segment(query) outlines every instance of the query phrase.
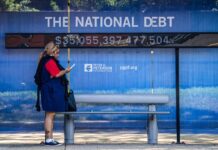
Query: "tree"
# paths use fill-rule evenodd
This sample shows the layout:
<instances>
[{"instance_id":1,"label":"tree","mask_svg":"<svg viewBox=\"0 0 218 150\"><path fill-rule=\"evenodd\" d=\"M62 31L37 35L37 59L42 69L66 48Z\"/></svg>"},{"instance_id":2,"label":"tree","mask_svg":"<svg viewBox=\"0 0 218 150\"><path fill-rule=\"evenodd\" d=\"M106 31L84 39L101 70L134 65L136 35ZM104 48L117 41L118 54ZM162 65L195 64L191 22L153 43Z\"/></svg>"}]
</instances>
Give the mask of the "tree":
<instances>
[{"instance_id":1,"label":"tree","mask_svg":"<svg viewBox=\"0 0 218 150\"><path fill-rule=\"evenodd\" d=\"M54 11L60 11L59 5L58 7L56 0L55 2L55 0L51 0L50 3L50 5Z\"/></svg>"},{"instance_id":2,"label":"tree","mask_svg":"<svg viewBox=\"0 0 218 150\"><path fill-rule=\"evenodd\" d=\"M37 11L44 10L59 11L60 9L58 3L57 5L57 1L58 1L60 5L63 5L65 1L66 2L65 6L66 4L67 6L67 2L66 1L68 0L61 0L61 2L60 4L60 0L41 0L43 1L35 0L1 0L0 3L0 11Z\"/></svg>"},{"instance_id":3,"label":"tree","mask_svg":"<svg viewBox=\"0 0 218 150\"><path fill-rule=\"evenodd\" d=\"M0 6L0 10L3 11L38 11L37 9L27 6L32 2L29 0L20 0L22 1L16 0L4 0L6 1L1 1Z\"/></svg>"},{"instance_id":4,"label":"tree","mask_svg":"<svg viewBox=\"0 0 218 150\"><path fill-rule=\"evenodd\" d=\"M89 10L93 11L110 10L120 10L124 9L128 7L129 8L131 0L71 0L71 9L79 11L86 10L86 11Z\"/></svg>"},{"instance_id":5,"label":"tree","mask_svg":"<svg viewBox=\"0 0 218 150\"><path fill-rule=\"evenodd\" d=\"M71 2L71 7L70 5L71 10L76 11L106 11L117 10L136 11L140 11L144 12L152 10L158 11L159 10L177 10L175 11L182 10L210 10L214 9L214 10L218 8L218 0L195 0L197 1L191 0L137 0L70 0ZM67 4L68 0L14 0L0 0L0 11L54 11L67 10Z\"/></svg>"}]
</instances>

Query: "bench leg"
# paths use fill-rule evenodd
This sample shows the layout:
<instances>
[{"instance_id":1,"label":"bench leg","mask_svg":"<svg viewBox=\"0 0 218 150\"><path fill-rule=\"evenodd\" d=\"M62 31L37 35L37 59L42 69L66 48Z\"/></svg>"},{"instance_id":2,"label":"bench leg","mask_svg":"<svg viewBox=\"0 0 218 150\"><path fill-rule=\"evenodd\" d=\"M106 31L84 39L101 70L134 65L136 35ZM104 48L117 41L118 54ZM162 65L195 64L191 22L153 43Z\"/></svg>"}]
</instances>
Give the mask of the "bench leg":
<instances>
[{"instance_id":1,"label":"bench leg","mask_svg":"<svg viewBox=\"0 0 218 150\"><path fill-rule=\"evenodd\" d=\"M156 114L150 114L148 115L147 126L147 130L148 140L148 144L156 144L158 143L157 138L158 140L158 130L157 121ZM156 111L156 106L154 105L149 105L148 107L149 111Z\"/></svg>"},{"instance_id":2,"label":"bench leg","mask_svg":"<svg viewBox=\"0 0 218 150\"><path fill-rule=\"evenodd\" d=\"M64 119L64 138L65 144L74 144L74 128L75 128L74 124L74 120L72 115L65 114Z\"/></svg>"}]
</instances>

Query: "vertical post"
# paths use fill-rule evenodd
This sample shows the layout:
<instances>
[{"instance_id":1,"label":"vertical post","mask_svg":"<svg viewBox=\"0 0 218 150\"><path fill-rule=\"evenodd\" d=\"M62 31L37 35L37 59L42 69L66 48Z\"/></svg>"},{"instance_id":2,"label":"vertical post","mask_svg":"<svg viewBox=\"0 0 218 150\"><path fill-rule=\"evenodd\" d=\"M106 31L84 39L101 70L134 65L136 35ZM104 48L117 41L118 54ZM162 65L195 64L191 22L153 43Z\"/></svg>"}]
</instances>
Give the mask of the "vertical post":
<instances>
[{"instance_id":1,"label":"vertical post","mask_svg":"<svg viewBox=\"0 0 218 150\"><path fill-rule=\"evenodd\" d=\"M180 80L179 69L179 48L176 48L175 51L175 62L176 78L176 126L177 138L177 142L175 143L180 144L180 83L179 78Z\"/></svg>"},{"instance_id":2,"label":"vertical post","mask_svg":"<svg viewBox=\"0 0 218 150\"><path fill-rule=\"evenodd\" d=\"M154 51L152 48L150 52L151 54L151 79L152 77L151 82L151 86L152 90L151 93L154 94L154 80L155 76L154 69Z\"/></svg>"},{"instance_id":3,"label":"vertical post","mask_svg":"<svg viewBox=\"0 0 218 150\"><path fill-rule=\"evenodd\" d=\"M70 27L71 23L70 14L70 0L68 0L68 33L70 33L71 32ZM68 68L70 65L70 49L68 46ZM70 89L70 71L68 74L68 82L69 80L68 89L68 93Z\"/></svg>"},{"instance_id":4,"label":"vertical post","mask_svg":"<svg viewBox=\"0 0 218 150\"><path fill-rule=\"evenodd\" d=\"M64 119L64 138L65 144L74 144L74 123L73 116L68 114L65 114Z\"/></svg>"},{"instance_id":5,"label":"vertical post","mask_svg":"<svg viewBox=\"0 0 218 150\"><path fill-rule=\"evenodd\" d=\"M65 144L74 144L74 121L72 116L68 114L65 114L64 117L64 132ZM67 8L68 14L68 33L70 33L70 21L71 23L70 18L70 0L67 0L67 4L68 10ZM70 48L68 48L68 59L67 64L68 62L68 68L70 65ZM69 80L68 87L68 94L70 90L70 73L68 73L68 82Z\"/></svg>"},{"instance_id":6,"label":"vertical post","mask_svg":"<svg viewBox=\"0 0 218 150\"><path fill-rule=\"evenodd\" d=\"M148 140L148 144L156 144L158 143L157 138L158 140L158 130L157 121L156 114L150 114L148 115L147 126L147 130ZM149 105L148 108L149 112L152 111L150 112L154 111L155 113L156 109L156 106L154 105Z\"/></svg>"}]
</instances>

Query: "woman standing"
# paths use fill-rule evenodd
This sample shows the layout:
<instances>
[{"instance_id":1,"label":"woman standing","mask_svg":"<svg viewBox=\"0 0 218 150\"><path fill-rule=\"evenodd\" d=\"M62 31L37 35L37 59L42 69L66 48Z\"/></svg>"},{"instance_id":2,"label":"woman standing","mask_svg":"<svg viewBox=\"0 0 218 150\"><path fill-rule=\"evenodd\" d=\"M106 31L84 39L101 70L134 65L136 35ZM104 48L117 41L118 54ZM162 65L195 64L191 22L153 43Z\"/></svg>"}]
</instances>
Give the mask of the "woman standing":
<instances>
[{"instance_id":1,"label":"woman standing","mask_svg":"<svg viewBox=\"0 0 218 150\"><path fill-rule=\"evenodd\" d=\"M59 145L60 143L54 140L53 137L53 127L55 115L55 112L62 112L66 111L67 105L66 101L67 91L67 86L68 82L65 76L66 73L70 72L72 68L69 67L65 69L60 65L58 60L59 54L59 50L58 46L55 45L54 42L49 42L45 47L45 48L44 52L40 54L39 64L40 68L40 83L41 98L42 108L45 112L44 128L45 130L45 145Z\"/></svg>"}]
</instances>

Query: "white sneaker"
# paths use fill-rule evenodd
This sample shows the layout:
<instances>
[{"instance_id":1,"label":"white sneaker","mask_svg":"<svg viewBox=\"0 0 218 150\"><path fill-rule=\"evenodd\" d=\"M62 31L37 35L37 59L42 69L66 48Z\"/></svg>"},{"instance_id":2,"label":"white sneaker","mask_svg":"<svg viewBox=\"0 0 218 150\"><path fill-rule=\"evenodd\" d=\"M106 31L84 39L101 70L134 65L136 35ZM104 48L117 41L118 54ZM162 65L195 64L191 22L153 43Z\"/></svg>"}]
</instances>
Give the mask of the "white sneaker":
<instances>
[{"instance_id":1,"label":"white sneaker","mask_svg":"<svg viewBox=\"0 0 218 150\"><path fill-rule=\"evenodd\" d=\"M54 146L61 145L63 144L61 144L57 141L56 141L53 139L46 139L45 141L45 145Z\"/></svg>"}]
</instances>

